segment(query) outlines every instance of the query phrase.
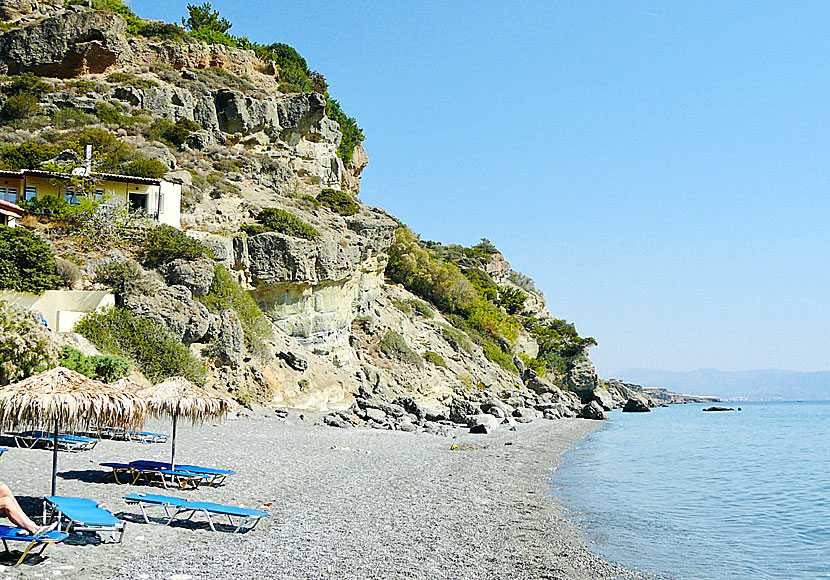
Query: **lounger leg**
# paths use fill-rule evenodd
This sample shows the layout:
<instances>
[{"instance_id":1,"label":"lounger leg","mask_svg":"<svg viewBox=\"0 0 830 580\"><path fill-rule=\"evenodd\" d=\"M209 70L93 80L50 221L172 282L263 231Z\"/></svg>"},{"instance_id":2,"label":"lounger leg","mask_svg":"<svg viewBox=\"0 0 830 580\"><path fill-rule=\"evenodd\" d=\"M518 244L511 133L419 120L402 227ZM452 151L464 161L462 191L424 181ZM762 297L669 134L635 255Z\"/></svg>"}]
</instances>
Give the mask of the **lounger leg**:
<instances>
[{"instance_id":1,"label":"lounger leg","mask_svg":"<svg viewBox=\"0 0 830 580\"><path fill-rule=\"evenodd\" d=\"M28 545L23 553L20 558L14 566L15 567L19 566L23 561L33 547L39 543L37 541L33 541L28 544Z\"/></svg>"},{"instance_id":2,"label":"lounger leg","mask_svg":"<svg viewBox=\"0 0 830 580\"><path fill-rule=\"evenodd\" d=\"M205 515L208 521L211 530L215 532L216 530L212 521L212 519L210 513L206 510L201 510Z\"/></svg>"}]
</instances>

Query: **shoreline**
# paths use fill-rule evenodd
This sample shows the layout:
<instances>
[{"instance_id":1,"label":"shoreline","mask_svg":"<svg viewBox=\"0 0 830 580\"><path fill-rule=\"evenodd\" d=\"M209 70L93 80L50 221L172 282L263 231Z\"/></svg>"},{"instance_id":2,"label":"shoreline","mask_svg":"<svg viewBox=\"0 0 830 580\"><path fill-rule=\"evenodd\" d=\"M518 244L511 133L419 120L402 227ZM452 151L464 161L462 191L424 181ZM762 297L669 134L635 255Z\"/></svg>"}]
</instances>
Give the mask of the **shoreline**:
<instances>
[{"instance_id":1,"label":"shoreline","mask_svg":"<svg viewBox=\"0 0 830 580\"><path fill-rule=\"evenodd\" d=\"M454 437L364 429L335 429L312 424L320 417L293 413L281 420L273 410L257 409L251 418L234 418L223 424L181 425L177 442L178 460L237 471L223 486L192 491L165 490L161 487L115 485L98 462L143 459L169 460L170 445L101 441L93 451L59 455L58 494L92 498L129 523L122 544L102 544L77 536L62 545L49 546L42 560L2 570L5 578L37 577L123 579L175 578L183 580L235 578L252 574L276 578L414 578L479 579L494 578L631 579L649 577L606 561L592 552L558 500L550 492L548 483L564 451L601 426L598 422L579 419L541 420L481 436L457 430ZM163 494L271 511L255 530L246 534L213 533L200 521L164 526L140 524L137 508L124 505L123 495L138 492ZM30 515L39 514L38 497L48 490L51 452L10 447L0 462L4 478ZM155 420L146 425L150 431L169 432L169 425Z\"/></svg>"}]
</instances>

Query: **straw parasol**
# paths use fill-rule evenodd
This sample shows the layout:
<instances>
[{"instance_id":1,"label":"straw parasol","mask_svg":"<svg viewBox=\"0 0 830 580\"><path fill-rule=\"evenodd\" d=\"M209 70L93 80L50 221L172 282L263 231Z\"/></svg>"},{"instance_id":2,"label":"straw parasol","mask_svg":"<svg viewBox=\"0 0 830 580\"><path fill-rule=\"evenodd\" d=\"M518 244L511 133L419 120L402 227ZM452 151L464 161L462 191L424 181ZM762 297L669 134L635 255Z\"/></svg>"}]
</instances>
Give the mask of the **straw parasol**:
<instances>
[{"instance_id":1,"label":"straw parasol","mask_svg":"<svg viewBox=\"0 0 830 580\"><path fill-rule=\"evenodd\" d=\"M171 469L175 470L175 444L177 421L179 416L187 417L194 424L203 422L210 417L224 417L229 408L228 401L221 397L211 394L184 378L180 377L173 377L155 385L138 390L136 394L146 402L149 412L156 417L167 416L172 417L173 422L171 464Z\"/></svg>"},{"instance_id":2,"label":"straw parasol","mask_svg":"<svg viewBox=\"0 0 830 580\"><path fill-rule=\"evenodd\" d=\"M79 373L63 367L55 367L32 376L16 383L0 387L0 429L42 426L53 427L53 448L52 495L56 495L56 475L57 469L58 435L61 428L72 430L88 426L92 422L130 429L142 424L147 410L145 403L140 397L126 391L89 378Z\"/></svg>"}]
</instances>

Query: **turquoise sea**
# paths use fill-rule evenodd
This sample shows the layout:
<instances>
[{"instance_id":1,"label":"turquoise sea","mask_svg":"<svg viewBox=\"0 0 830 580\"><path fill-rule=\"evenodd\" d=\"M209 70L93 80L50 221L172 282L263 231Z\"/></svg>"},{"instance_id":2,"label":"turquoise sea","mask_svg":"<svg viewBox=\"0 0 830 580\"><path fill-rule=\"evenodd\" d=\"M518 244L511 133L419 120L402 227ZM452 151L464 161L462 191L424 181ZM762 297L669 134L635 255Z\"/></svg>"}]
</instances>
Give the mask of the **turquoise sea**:
<instances>
[{"instance_id":1,"label":"turquoise sea","mask_svg":"<svg viewBox=\"0 0 830 580\"><path fill-rule=\"evenodd\" d=\"M742 579L810 580L830 578L830 402L723 403L742 412L701 412L706 405L678 405L640 414L611 413L611 420L565 455L552 481L552 492L563 501L594 550L629 567L676 580L723 580Z\"/></svg>"}]
</instances>

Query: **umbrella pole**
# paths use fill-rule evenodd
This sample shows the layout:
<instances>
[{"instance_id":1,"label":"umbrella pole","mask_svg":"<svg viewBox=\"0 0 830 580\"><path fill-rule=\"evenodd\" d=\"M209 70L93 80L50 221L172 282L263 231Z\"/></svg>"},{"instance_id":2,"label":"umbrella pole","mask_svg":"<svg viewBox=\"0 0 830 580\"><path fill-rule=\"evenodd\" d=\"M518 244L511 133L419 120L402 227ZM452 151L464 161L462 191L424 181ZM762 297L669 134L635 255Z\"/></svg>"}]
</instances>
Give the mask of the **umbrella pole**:
<instances>
[{"instance_id":1,"label":"umbrella pole","mask_svg":"<svg viewBox=\"0 0 830 580\"><path fill-rule=\"evenodd\" d=\"M55 419L54 427L53 440L53 453L52 472L51 493L52 497L56 495L56 478L58 454L58 446L59 424L58 419Z\"/></svg>"},{"instance_id":2,"label":"umbrella pole","mask_svg":"<svg viewBox=\"0 0 830 580\"><path fill-rule=\"evenodd\" d=\"M177 414L173 414L173 423L172 442L171 465L171 470L175 471L175 444L176 438L177 418Z\"/></svg>"}]
</instances>

